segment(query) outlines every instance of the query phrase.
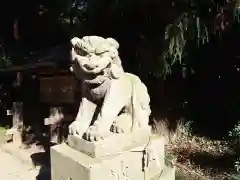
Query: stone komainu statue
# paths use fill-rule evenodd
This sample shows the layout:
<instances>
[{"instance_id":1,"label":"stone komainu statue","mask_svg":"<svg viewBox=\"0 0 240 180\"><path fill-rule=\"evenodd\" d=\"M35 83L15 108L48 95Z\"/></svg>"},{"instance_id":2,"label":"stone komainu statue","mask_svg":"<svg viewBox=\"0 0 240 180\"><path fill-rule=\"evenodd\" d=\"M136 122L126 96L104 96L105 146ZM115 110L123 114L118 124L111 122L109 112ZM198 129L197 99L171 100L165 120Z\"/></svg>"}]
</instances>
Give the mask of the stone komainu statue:
<instances>
[{"instance_id":1,"label":"stone komainu statue","mask_svg":"<svg viewBox=\"0 0 240 180\"><path fill-rule=\"evenodd\" d=\"M72 65L71 69L74 73L77 79L81 79L82 85L82 98L77 116L75 120L69 127L69 133L73 135L78 135L89 141L98 141L112 133L122 133L134 131L135 129L148 126L149 118L151 111L149 106L150 100L146 86L141 81L137 76L129 73L125 73L122 67L118 52L119 45L117 41L111 38L104 38L96 36L86 36L81 39L76 37L71 40L72 49L71 52Z\"/></svg>"}]
</instances>

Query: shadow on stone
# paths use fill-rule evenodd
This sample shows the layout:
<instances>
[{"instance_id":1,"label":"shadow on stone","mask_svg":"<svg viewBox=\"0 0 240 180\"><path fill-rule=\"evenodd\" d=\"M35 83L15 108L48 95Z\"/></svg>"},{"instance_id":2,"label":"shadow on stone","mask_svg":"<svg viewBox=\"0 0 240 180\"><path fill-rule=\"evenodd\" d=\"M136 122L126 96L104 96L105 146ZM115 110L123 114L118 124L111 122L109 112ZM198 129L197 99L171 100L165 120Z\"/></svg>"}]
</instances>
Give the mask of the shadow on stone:
<instances>
[{"instance_id":1,"label":"shadow on stone","mask_svg":"<svg viewBox=\"0 0 240 180\"><path fill-rule=\"evenodd\" d=\"M35 166L48 166L50 163L49 157L49 153L47 152L38 152L40 153L35 153L31 155L31 157L32 161Z\"/></svg>"},{"instance_id":2,"label":"shadow on stone","mask_svg":"<svg viewBox=\"0 0 240 180\"><path fill-rule=\"evenodd\" d=\"M41 167L39 171L39 173L36 178L36 180L51 180L50 159L50 155L48 151L47 152L43 152L32 154L31 157L32 161L35 166L39 166Z\"/></svg>"},{"instance_id":3,"label":"shadow on stone","mask_svg":"<svg viewBox=\"0 0 240 180\"><path fill-rule=\"evenodd\" d=\"M49 167L46 167L42 166L40 170L38 176L37 174L36 180L51 180L51 172Z\"/></svg>"}]
</instances>

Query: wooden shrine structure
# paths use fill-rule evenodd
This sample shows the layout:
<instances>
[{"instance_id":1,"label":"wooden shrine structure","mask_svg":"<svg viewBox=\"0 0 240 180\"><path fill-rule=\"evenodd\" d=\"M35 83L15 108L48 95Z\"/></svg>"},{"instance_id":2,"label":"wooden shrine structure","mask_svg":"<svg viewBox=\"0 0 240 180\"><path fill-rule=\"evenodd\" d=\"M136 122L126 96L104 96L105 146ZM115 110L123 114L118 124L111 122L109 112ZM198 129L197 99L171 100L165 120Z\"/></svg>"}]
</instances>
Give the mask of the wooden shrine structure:
<instances>
[{"instance_id":1,"label":"wooden shrine structure","mask_svg":"<svg viewBox=\"0 0 240 180\"><path fill-rule=\"evenodd\" d=\"M40 126L47 127L47 136L49 137L49 141L55 143L59 143L63 141L67 131L67 125L74 119L80 98L80 87L78 82L70 71L69 69L70 65L68 48L64 45L59 47L55 47L50 51L39 57L39 52L29 57L32 58L31 63L15 66L3 69L0 69L0 73L12 73L16 74L16 80L17 88L20 87L21 91L18 98L12 102L12 109L8 110L8 115L12 116L12 128L8 130L8 134L13 136L13 141L16 143L22 144L23 140L23 133L29 124L35 126L35 130L38 134L42 134ZM25 79L31 79L34 85L29 85ZM37 90L35 89L35 95L29 96L32 92L34 88L33 86L37 86ZM25 121L26 114L30 114L30 120ZM26 97L30 96L30 99Z\"/></svg>"}]
</instances>

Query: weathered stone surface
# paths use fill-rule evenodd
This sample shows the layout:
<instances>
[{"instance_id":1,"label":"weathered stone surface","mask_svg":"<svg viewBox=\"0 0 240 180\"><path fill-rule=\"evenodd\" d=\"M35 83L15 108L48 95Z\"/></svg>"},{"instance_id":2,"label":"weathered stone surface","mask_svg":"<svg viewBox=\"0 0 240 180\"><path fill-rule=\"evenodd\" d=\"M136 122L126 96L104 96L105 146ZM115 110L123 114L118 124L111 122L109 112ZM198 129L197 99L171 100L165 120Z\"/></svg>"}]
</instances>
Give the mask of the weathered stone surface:
<instances>
[{"instance_id":1,"label":"weathered stone surface","mask_svg":"<svg viewBox=\"0 0 240 180\"><path fill-rule=\"evenodd\" d=\"M123 180L127 179L132 180L145 180L146 177L150 179L160 174L164 166L164 144L163 138L159 138L153 137L153 138L148 145L140 146L118 154L114 155L97 158L92 158L83 153L77 151L65 144L58 145L51 148L51 166L52 180L80 180L100 180L98 179L107 180ZM143 149L146 148L147 155L143 159Z\"/></svg>"},{"instance_id":2,"label":"weathered stone surface","mask_svg":"<svg viewBox=\"0 0 240 180\"><path fill-rule=\"evenodd\" d=\"M151 126L143 128L137 130L133 132L118 134L115 133L107 138L103 140L92 142L87 141L75 135L69 135L68 138L68 145L73 148L88 155L92 157L99 157L114 154L131 149L131 148L140 146L149 142L151 135Z\"/></svg>"}]
</instances>

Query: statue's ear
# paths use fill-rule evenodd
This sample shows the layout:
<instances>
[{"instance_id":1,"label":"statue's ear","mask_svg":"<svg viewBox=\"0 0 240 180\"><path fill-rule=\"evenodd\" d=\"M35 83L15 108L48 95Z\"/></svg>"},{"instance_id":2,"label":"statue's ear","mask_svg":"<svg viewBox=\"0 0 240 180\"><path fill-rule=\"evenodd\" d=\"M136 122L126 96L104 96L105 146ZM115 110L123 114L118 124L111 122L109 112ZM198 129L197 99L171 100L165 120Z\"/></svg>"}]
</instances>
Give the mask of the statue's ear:
<instances>
[{"instance_id":1,"label":"statue's ear","mask_svg":"<svg viewBox=\"0 0 240 180\"><path fill-rule=\"evenodd\" d=\"M70 41L70 44L71 42L72 46L76 46L76 45L81 43L81 39L77 37L73 37Z\"/></svg>"},{"instance_id":2,"label":"statue's ear","mask_svg":"<svg viewBox=\"0 0 240 180\"><path fill-rule=\"evenodd\" d=\"M110 74L111 72L111 76L113 79L117 79L120 78L121 74L122 76L124 72L122 66L120 66L114 63L112 63L111 66L111 70Z\"/></svg>"},{"instance_id":3,"label":"statue's ear","mask_svg":"<svg viewBox=\"0 0 240 180\"><path fill-rule=\"evenodd\" d=\"M111 38L107 38L106 41L112 46L116 49L120 48L119 47L119 44L115 39Z\"/></svg>"}]
</instances>

